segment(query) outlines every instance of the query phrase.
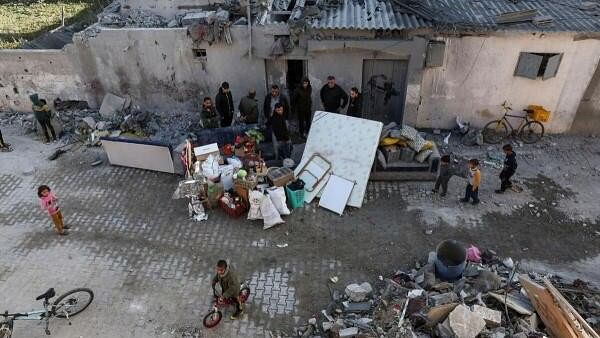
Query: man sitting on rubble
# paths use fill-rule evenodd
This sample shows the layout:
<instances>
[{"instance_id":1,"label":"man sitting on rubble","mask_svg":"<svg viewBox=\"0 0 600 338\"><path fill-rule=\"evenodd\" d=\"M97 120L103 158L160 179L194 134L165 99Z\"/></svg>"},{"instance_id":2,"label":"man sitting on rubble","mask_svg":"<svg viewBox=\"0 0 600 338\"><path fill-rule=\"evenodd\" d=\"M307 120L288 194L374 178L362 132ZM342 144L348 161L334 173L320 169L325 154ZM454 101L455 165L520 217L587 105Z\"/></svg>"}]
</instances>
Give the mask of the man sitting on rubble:
<instances>
[{"instance_id":1,"label":"man sitting on rubble","mask_svg":"<svg viewBox=\"0 0 600 338\"><path fill-rule=\"evenodd\" d=\"M231 317L232 320L239 318L243 312L242 304L239 298L240 290L240 283L238 277L225 260L218 260L216 267L216 274L212 281L212 286L214 294L217 295L215 287L219 284L221 291L219 298L219 302L223 302L226 298L236 304L236 311Z\"/></svg>"},{"instance_id":2,"label":"man sitting on rubble","mask_svg":"<svg viewBox=\"0 0 600 338\"><path fill-rule=\"evenodd\" d=\"M203 128L210 129L219 127L219 116L213 106L211 97L205 97L202 104L201 119L201 124Z\"/></svg>"}]
</instances>

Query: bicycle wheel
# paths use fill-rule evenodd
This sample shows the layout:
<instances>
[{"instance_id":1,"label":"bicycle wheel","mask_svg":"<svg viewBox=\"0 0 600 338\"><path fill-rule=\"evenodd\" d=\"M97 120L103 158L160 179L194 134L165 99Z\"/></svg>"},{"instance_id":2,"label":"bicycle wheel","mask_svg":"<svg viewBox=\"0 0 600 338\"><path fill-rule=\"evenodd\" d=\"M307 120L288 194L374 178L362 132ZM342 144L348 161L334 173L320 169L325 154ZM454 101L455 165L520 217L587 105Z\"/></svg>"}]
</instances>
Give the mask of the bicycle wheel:
<instances>
[{"instance_id":1,"label":"bicycle wheel","mask_svg":"<svg viewBox=\"0 0 600 338\"><path fill-rule=\"evenodd\" d=\"M508 128L503 120L496 120L490 122L486 124L482 132L483 136L485 142L492 144L496 144L502 141L508 134Z\"/></svg>"},{"instance_id":2,"label":"bicycle wheel","mask_svg":"<svg viewBox=\"0 0 600 338\"><path fill-rule=\"evenodd\" d=\"M218 325L222 318L222 312L220 311L213 310L207 314L204 318L203 321L203 325L207 328L212 328Z\"/></svg>"},{"instance_id":3,"label":"bicycle wheel","mask_svg":"<svg viewBox=\"0 0 600 338\"><path fill-rule=\"evenodd\" d=\"M525 143L529 144L534 143L538 141L543 137L545 128L543 124L537 121L529 121L524 125L519 134L520 139Z\"/></svg>"},{"instance_id":4,"label":"bicycle wheel","mask_svg":"<svg viewBox=\"0 0 600 338\"><path fill-rule=\"evenodd\" d=\"M92 301L94 297L93 293L90 289L84 288L78 288L67 292L59 297L53 304L55 312L57 317L62 318L66 318L68 313L69 318L76 315L84 310L89 306Z\"/></svg>"},{"instance_id":5,"label":"bicycle wheel","mask_svg":"<svg viewBox=\"0 0 600 338\"><path fill-rule=\"evenodd\" d=\"M248 299L250 295L250 289L249 287L245 287L240 290L239 298L241 303L245 303Z\"/></svg>"}]
</instances>

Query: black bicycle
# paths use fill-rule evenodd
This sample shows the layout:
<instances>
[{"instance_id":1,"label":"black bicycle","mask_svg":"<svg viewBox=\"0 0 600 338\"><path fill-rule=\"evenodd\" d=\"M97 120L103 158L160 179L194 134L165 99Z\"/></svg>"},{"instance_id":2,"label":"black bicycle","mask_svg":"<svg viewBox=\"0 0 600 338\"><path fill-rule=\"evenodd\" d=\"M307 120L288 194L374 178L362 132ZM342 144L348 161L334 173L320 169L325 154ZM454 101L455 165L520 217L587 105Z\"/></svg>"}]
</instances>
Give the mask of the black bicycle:
<instances>
[{"instance_id":1,"label":"black bicycle","mask_svg":"<svg viewBox=\"0 0 600 338\"><path fill-rule=\"evenodd\" d=\"M534 143L538 141L543 137L545 129L543 124L536 120L529 118L531 113L527 110L523 110L528 114L524 115L512 115L508 113L513 110L505 101L502 105L504 113L503 117L500 119L492 121L486 124L482 132L484 141L488 143L495 144L499 143L504 139L510 135L517 136L525 143ZM521 123L515 129L506 117L522 119ZM510 126L510 132L507 130Z\"/></svg>"},{"instance_id":2,"label":"black bicycle","mask_svg":"<svg viewBox=\"0 0 600 338\"><path fill-rule=\"evenodd\" d=\"M54 288L51 288L43 294L37 297L36 300L43 300L43 309L22 313L0 313L0 317L5 317L0 320L0 338L11 338L13 331L13 325L15 320L36 320L45 321L45 333L50 336L49 323L50 319L54 317L65 318L69 321L69 325L71 325L70 318L84 311L91 303L94 297L92 290L85 288L79 288L71 290L60 296L52 303L48 301L56 295Z\"/></svg>"}]
</instances>

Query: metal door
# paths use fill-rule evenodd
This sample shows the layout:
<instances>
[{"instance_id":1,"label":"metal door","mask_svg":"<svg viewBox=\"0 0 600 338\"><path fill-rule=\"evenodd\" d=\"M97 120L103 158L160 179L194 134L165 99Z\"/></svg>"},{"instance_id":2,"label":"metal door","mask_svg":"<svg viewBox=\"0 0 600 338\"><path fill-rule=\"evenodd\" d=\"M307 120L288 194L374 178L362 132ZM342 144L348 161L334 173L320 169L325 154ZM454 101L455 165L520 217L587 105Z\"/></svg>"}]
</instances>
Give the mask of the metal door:
<instances>
[{"instance_id":1,"label":"metal door","mask_svg":"<svg viewBox=\"0 0 600 338\"><path fill-rule=\"evenodd\" d=\"M391 122L395 122L401 124L403 120L404 106L406 94L406 80L408 65L408 60L363 60L363 82L362 86L363 102L362 114L364 118L383 122L385 124Z\"/></svg>"}]
</instances>

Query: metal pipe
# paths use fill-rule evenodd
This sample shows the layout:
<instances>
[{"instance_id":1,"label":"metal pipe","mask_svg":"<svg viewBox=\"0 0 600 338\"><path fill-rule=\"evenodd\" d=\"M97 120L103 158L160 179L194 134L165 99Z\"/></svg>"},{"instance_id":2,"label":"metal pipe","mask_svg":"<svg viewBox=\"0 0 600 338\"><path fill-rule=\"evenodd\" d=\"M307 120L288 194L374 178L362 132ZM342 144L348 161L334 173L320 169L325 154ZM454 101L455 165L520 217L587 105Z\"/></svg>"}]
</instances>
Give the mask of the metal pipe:
<instances>
[{"instance_id":1,"label":"metal pipe","mask_svg":"<svg viewBox=\"0 0 600 338\"><path fill-rule=\"evenodd\" d=\"M252 60L252 33L251 14L251 2L252 1L248 0L247 7L246 6L247 18L247 22L249 38L249 48L248 46L249 59Z\"/></svg>"}]
</instances>

